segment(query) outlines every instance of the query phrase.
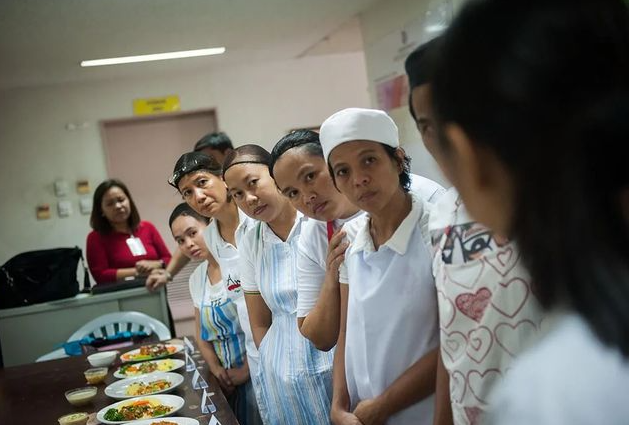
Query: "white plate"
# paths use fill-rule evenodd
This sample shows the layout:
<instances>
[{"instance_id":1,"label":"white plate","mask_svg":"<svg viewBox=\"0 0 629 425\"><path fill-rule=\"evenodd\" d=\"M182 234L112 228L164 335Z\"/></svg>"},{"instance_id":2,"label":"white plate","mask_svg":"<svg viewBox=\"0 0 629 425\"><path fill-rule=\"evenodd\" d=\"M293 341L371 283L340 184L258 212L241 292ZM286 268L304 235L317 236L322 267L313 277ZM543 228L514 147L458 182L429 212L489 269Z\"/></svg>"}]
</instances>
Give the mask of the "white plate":
<instances>
[{"instance_id":1,"label":"white plate","mask_svg":"<svg viewBox=\"0 0 629 425\"><path fill-rule=\"evenodd\" d=\"M173 409L165 415L158 416L150 419L154 421L156 418L166 417L175 413L183 407L185 403L183 398L178 396L161 394L159 395L143 396L121 401L110 405L100 410L97 414L97 420L105 424L115 425L116 424L122 424L132 422L135 424L141 420L125 421L111 421L104 419L104 415L109 409L113 408L117 409L141 400L147 399L167 406L171 406ZM143 422L146 419L142 419Z\"/></svg>"},{"instance_id":2,"label":"white plate","mask_svg":"<svg viewBox=\"0 0 629 425\"><path fill-rule=\"evenodd\" d=\"M157 422L161 420L169 421L175 423L179 425L200 425L200 423L197 419L182 417L168 417L168 418L144 420L133 422L133 425L150 425Z\"/></svg>"},{"instance_id":3,"label":"white plate","mask_svg":"<svg viewBox=\"0 0 629 425\"><path fill-rule=\"evenodd\" d=\"M141 376L129 378L114 382L105 388L105 393L106 395L115 399L126 399L136 397L132 395L127 395L127 390L130 385L137 383L141 383L148 384L153 381L162 379L170 382L171 386L163 390L146 395L151 395L165 393L172 391L184 381L183 376L177 373L153 372L154 373L146 374Z\"/></svg>"},{"instance_id":4,"label":"white plate","mask_svg":"<svg viewBox=\"0 0 629 425\"><path fill-rule=\"evenodd\" d=\"M162 344L168 347L174 347L175 351L164 355L153 357L145 359L139 360L128 359L127 357L131 355L139 354L142 347L123 353L120 357L121 361L124 363L143 361L154 360L162 358L168 357L179 352L183 351L184 347L180 344ZM156 343L154 344L146 344L149 345L157 345L162 343Z\"/></svg>"},{"instance_id":5,"label":"white plate","mask_svg":"<svg viewBox=\"0 0 629 425\"><path fill-rule=\"evenodd\" d=\"M139 366L144 363L149 363L172 362L172 368L165 370L159 370L152 372L148 373L165 372L170 372L179 369L185 365L185 361L178 359L163 359L161 360L154 360L145 362L135 363L130 366ZM119 368L113 375L117 379L126 378L137 377L146 375L146 373L143 373L131 375L124 374L120 372Z\"/></svg>"}]
</instances>

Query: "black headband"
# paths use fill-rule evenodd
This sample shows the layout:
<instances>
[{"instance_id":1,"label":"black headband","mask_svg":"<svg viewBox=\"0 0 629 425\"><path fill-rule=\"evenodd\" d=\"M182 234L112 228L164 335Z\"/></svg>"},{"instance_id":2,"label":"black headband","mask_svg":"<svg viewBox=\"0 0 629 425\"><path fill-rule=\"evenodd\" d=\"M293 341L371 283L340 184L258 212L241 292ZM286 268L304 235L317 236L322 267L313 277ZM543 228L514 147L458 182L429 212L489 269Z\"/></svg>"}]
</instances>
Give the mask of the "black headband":
<instances>
[{"instance_id":1,"label":"black headband","mask_svg":"<svg viewBox=\"0 0 629 425\"><path fill-rule=\"evenodd\" d=\"M260 164L268 167L268 163L258 160L243 160L241 161L233 162L223 169L222 173L224 177L227 170L236 165L243 164Z\"/></svg>"}]
</instances>

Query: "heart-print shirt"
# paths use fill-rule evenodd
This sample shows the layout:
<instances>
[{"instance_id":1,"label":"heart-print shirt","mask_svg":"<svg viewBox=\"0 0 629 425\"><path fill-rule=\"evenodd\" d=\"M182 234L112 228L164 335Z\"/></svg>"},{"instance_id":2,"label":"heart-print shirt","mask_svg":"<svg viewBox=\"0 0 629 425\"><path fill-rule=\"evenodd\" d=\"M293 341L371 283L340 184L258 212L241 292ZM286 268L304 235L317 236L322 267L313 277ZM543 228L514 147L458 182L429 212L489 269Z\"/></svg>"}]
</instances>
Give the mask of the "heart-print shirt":
<instances>
[{"instance_id":1,"label":"heart-print shirt","mask_svg":"<svg viewBox=\"0 0 629 425\"><path fill-rule=\"evenodd\" d=\"M433 270L438 297L440 326L441 357L450 378L450 394L455 424L481 424L485 413L488 409L488 397L491 390L507 373L512 362L537 336L542 318L542 311L532 291L529 274L524 268L514 243L499 237L469 217L456 191L451 189L436 203L436 213L431 217L430 230L435 251Z\"/></svg>"}]
</instances>

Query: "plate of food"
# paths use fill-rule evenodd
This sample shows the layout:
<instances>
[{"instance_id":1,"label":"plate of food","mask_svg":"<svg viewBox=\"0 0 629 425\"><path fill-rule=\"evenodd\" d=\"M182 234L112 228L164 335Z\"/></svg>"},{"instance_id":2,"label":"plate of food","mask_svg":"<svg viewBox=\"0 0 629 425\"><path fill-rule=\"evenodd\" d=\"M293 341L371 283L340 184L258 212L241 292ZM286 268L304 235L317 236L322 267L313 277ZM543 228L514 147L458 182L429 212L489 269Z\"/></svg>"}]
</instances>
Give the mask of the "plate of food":
<instances>
[{"instance_id":1,"label":"plate of food","mask_svg":"<svg viewBox=\"0 0 629 425\"><path fill-rule=\"evenodd\" d=\"M163 360L148 361L137 363L126 364L121 366L114 374L114 377L119 379L124 378L135 377L155 372L170 372L179 369L185 365L185 361L178 359L161 359Z\"/></svg>"},{"instance_id":2,"label":"plate of food","mask_svg":"<svg viewBox=\"0 0 629 425\"><path fill-rule=\"evenodd\" d=\"M126 399L140 396L144 396L170 392L182 383L184 379L182 375L175 373L156 372L136 377L128 378L112 383L105 388L105 394L110 397L117 399Z\"/></svg>"},{"instance_id":3,"label":"plate of food","mask_svg":"<svg viewBox=\"0 0 629 425\"><path fill-rule=\"evenodd\" d=\"M153 360L170 356L183 350L184 349L183 345L175 344L165 344L160 343L147 345L127 352L121 355L120 358L122 362L135 362Z\"/></svg>"},{"instance_id":4,"label":"plate of food","mask_svg":"<svg viewBox=\"0 0 629 425\"><path fill-rule=\"evenodd\" d=\"M96 415L97 420L105 424L115 425L145 419L154 419L174 414L184 406L184 399L178 396L160 394L162 395L145 396L117 402L102 409Z\"/></svg>"},{"instance_id":5,"label":"plate of food","mask_svg":"<svg viewBox=\"0 0 629 425\"><path fill-rule=\"evenodd\" d=\"M136 422L133 422L133 425L200 425L200 423L197 419L182 417L167 417L169 418L160 419L144 420Z\"/></svg>"}]
</instances>

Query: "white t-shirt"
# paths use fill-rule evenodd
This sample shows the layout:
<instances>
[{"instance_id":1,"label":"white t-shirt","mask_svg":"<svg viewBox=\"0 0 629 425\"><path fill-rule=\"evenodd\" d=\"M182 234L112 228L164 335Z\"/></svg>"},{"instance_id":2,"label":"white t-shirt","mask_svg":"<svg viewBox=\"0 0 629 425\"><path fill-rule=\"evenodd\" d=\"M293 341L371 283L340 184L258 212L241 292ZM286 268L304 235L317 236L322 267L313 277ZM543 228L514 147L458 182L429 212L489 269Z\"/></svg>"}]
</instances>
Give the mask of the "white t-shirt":
<instances>
[{"instance_id":1,"label":"white t-shirt","mask_svg":"<svg viewBox=\"0 0 629 425\"><path fill-rule=\"evenodd\" d=\"M301 236L298 245L298 258L297 262L298 274L298 290L297 317L305 317L316 305L325 277L328 244L327 229L327 223L310 218L304 218ZM417 194L421 199L430 203L434 203L445 193L445 189L436 182L421 176L411 174L411 185L410 190ZM347 222L361 216L365 212L359 211L350 218L334 220L334 229L340 228Z\"/></svg>"},{"instance_id":2,"label":"white t-shirt","mask_svg":"<svg viewBox=\"0 0 629 425\"><path fill-rule=\"evenodd\" d=\"M410 174L411 180L410 190L414 192L422 199L430 203L435 203L446 191L442 186L435 182L427 178L414 174Z\"/></svg>"},{"instance_id":3,"label":"white t-shirt","mask_svg":"<svg viewBox=\"0 0 629 425\"><path fill-rule=\"evenodd\" d=\"M594 335L585 321L576 314L564 316L542 341L525 353L513 364L504 381L492 394L492 407L489 423L497 425L594 425L623 425L629 423L629 360L622 357L619 351L606 346Z\"/></svg>"},{"instance_id":4,"label":"white t-shirt","mask_svg":"<svg viewBox=\"0 0 629 425\"><path fill-rule=\"evenodd\" d=\"M298 244L298 256L297 260L298 282L297 317L305 317L314 307L318 299L325 278L327 250L328 246L327 223L310 218L305 218L302 227L302 232ZM355 218L361 216L364 212L360 211L346 219L339 219L334 221L334 229L338 229L346 223Z\"/></svg>"}]
</instances>

